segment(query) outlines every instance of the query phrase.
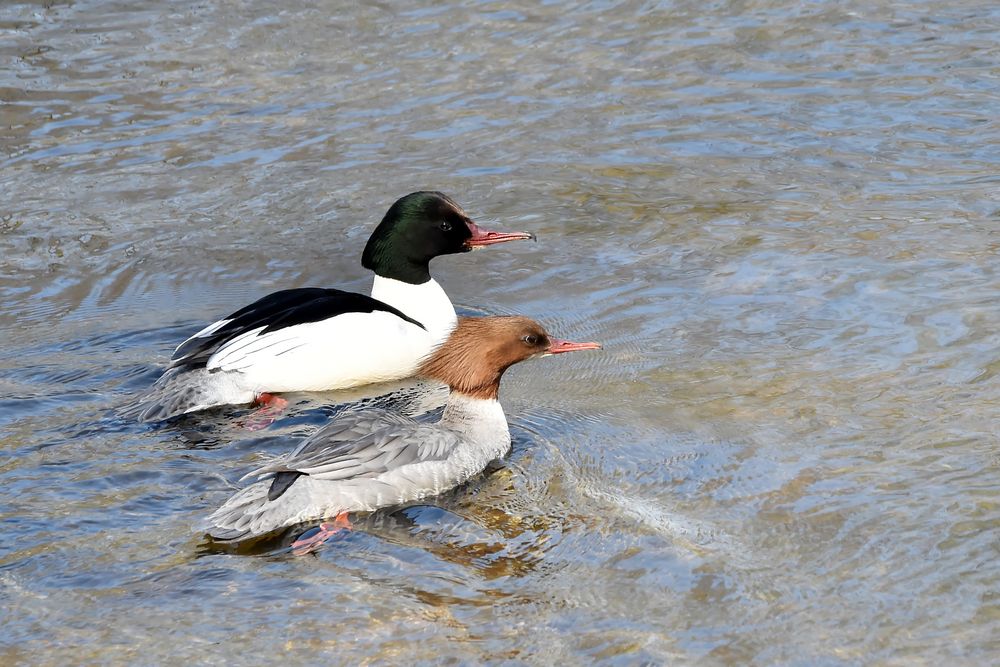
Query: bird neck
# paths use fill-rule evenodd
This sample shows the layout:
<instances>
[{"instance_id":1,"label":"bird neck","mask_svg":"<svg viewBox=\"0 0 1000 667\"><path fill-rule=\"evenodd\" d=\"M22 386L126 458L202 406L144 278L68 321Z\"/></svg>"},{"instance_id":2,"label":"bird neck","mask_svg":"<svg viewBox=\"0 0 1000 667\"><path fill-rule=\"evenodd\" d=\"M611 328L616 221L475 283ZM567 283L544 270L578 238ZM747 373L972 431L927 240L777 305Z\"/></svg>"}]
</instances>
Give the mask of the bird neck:
<instances>
[{"instance_id":1,"label":"bird neck","mask_svg":"<svg viewBox=\"0 0 1000 667\"><path fill-rule=\"evenodd\" d=\"M455 327L458 322L454 307L447 295L438 283L430 277L420 285L375 275L371 293L372 297L397 309L419 322L432 337L435 345L444 341Z\"/></svg>"}]
</instances>

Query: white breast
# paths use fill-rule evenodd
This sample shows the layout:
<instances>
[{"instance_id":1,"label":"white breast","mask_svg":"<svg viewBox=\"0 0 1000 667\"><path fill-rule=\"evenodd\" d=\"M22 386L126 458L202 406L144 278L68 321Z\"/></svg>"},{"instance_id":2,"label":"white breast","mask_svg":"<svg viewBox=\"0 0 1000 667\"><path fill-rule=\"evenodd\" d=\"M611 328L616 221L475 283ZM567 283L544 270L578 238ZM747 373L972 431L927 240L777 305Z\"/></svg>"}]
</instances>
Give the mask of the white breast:
<instances>
[{"instance_id":1,"label":"white breast","mask_svg":"<svg viewBox=\"0 0 1000 667\"><path fill-rule=\"evenodd\" d=\"M396 308L410 317L420 322L431 336L435 345L442 343L457 325L457 317L453 305L445 292L435 280L431 279L424 283L416 285L376 275L370 296Z\"/></svg>"}]
</instances>

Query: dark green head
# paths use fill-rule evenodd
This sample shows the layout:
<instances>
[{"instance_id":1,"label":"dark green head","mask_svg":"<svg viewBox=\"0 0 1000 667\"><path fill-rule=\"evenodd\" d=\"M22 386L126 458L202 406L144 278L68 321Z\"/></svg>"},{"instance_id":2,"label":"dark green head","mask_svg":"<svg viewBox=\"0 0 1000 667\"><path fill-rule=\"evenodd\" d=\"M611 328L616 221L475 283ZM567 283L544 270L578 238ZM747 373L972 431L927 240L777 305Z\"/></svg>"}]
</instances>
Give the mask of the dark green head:
<instances>
[{"instance_id":1,"label":"dark green head","mask_svg":"<svg viewBox=\"0 0 1000 667\"><path fill-rule=\"evenodd\" d=\"M362 256L362 265L380 276L419 285L430 279L429 262L436 256L470 251L476 247L522 238L534 238L530 233L503 234L483 231L474 223L454 200L438 191L418 191L400 198L392 205L369 239Z\"/></svg>"}]
</instances>

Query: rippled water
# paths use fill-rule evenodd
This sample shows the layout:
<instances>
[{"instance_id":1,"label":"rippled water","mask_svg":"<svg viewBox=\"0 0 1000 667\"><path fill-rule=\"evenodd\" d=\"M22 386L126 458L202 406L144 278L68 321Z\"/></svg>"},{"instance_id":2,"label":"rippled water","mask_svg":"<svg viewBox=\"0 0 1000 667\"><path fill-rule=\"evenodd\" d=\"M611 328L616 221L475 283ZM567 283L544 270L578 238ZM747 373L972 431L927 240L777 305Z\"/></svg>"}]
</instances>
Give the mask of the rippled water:
<instances>
[{"instance_id":1,"label":"rippled water","mask_svg":"<svg viewBox=\"0 0 1000 667\"><path fill-rule=\"evenodd\" d=\"M261 664L281 655L296 663L731 664L986 664L1000 656L1000 456L997 449L1000 209L1000 5L959 2L390 3L366 7L300 2L159 3L96 1L6 4L0 10L0 336L0 425L1 663ZM295 396L296 407L266 431L248 432L234 411L152 428L117 420L113 409L153 382L174 345L205 323L279 287L323 284L368 289L358 256L369 233L394 198L421 187L445 190L482 223L537 232L539 240L436 261L437 278L464 309L533 315L559 336L604 341L605 352L527 363L510 370L501 392L515 441L512 455L482 479L423 505L375 515L312 558L277 548L245 555L212 551L193 528L262 458L288 451L351 396Z\"/></svg>"}]
</instances>

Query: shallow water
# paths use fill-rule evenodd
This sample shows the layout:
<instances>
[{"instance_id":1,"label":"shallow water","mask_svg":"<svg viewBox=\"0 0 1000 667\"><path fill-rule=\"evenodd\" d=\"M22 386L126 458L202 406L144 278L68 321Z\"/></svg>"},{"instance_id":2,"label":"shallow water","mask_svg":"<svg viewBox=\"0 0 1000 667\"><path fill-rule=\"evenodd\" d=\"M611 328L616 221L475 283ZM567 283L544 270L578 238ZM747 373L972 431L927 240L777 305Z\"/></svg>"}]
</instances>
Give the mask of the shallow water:
<instances>
[{"instance_id":1,"label":"shallow water","mask_svg":"<svg viewBox=\"0 0 1000 667\"><path fill-rule=\"evenodd\" d=\"M997 452L1000 146L1000 6L969 2L394 3L363 8L300 2L159 3L95 1L6 4L0 10L0 293L6 306L0 314L0 419L2 664L260 664L280 653L293 663L726 664L986 664L1000 655L1000 456ZM370 517L312 558L277 548L245 556L209 550L192 526L229 496L239 477L269 456L288 451L350 396L294 396L295 408L266 431L248 432L236 410L158 427L116 420L113 410L154 380L175 344L200 326L276 288L306 285L369 286L357 259L368 234L394 198L421 187L446 190L482 224L537 232L540 240L435 261L437 277L462 308L533 315L559 336L603 341L605 351L525 363L509 371L501 392L514 436L513 454L490 474L432 502Z\"/></svg>"}]
</instances>

